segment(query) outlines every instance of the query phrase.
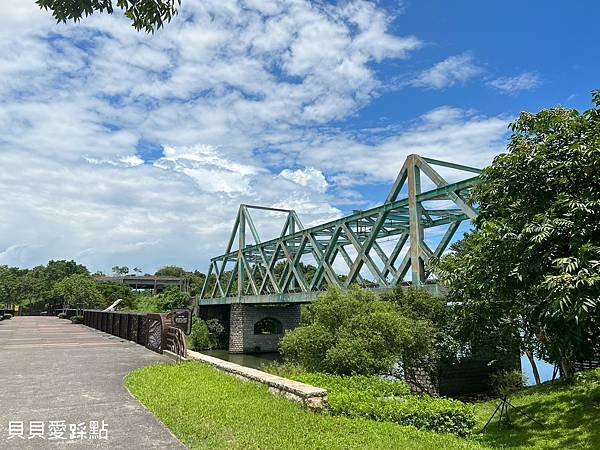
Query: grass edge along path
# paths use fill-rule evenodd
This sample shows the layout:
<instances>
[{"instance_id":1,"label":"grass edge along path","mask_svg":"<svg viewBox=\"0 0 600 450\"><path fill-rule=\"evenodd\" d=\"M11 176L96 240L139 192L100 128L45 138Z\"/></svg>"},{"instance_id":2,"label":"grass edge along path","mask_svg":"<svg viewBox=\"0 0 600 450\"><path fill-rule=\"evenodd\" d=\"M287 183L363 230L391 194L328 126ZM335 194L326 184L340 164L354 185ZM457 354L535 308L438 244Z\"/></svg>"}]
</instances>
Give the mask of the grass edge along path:
<instances>
[{"instance_id":1,"label":"grass edge along path","mask_svg":"<svg viewBox=\"0 0 600 450\"><path fill-rule=\"evenodd\" d=\"M190 449L386 449L468 449L485 448L480 444L453 436L420 431L395 424L312 413L282 397L271 394L266 386L240 380L199 362L189 362L176 365L168 364L156 364L134 371L126 377L125 384L133 395L180 439Z\"/></svg>"}]
</instances>

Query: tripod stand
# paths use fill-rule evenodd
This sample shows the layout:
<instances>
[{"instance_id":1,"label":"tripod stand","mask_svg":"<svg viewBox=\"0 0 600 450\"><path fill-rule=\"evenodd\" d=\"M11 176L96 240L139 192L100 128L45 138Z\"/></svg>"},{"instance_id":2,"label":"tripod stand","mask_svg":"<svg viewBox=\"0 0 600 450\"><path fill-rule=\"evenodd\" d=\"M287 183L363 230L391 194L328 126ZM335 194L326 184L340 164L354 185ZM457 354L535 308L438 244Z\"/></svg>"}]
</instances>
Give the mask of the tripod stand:
<instances>
[{"instance_id":1,"label":"tripod stand","mask_svg":"<svg viewBox=\"0 0 600 450\"><path fill-rule=\"evenodd\" d=\"M505 420L508 420L508 412L510 407L524 416L537 424L544 429L544 424L538 421L526 413L520 408L515 406L508 401L507 395L500 398L500 402L497 406L494 412L485 425L481 431L484 432L498 411L500 410L500 414L498 422L500 426L504 415Z\"/></svg>"}]
</instances>

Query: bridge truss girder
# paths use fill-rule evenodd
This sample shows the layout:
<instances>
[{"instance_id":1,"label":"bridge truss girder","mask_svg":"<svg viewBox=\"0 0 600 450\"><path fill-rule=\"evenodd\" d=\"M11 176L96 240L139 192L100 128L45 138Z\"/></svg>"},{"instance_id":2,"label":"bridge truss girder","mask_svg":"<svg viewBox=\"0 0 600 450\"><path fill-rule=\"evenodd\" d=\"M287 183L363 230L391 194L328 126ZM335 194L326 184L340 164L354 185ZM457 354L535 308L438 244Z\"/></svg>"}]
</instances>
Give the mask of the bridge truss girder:
<instances>
[{"instance_id":1,"label":"bridge truss girder","mask_svg":"<svg viewBox=\"0 0 600 450\"><path fill-rule=\"evenodd\" d=\"M321 291L328 285L346 287L356 282L373 287L390 288L402 283L409 270L412 284L416 286L424 284L431 275L426 263L431 256L441 257L462 221L476 218L477 212L468 200L471 191L478 181L478 176L449 184L432 166L441 166L478 174L479 169L409 154L384 204L364 211L357 211L346 217L305 229L295 211L241 204L225 254L211 259L206 281L200 298L227 299L233 301L247 295L280 294ZM254 209L285 213L286 221L279 237L262 242L250 213ZM432 250L425 241L423 230L446 225L447 229ZM308 255L317 266L311 278L307 281L302 258ZM348 267L347 273L341 276L333 268L339 255ZM421 191L421 175L427 176L436 188L425 192ZM452 207L432 208L426 203L441 200L451 203ZM392 249L385 250L381 243L397 240ZM361 272L365 267L373 280L365 280ZM408 194L406 198L397 199L406 185ZM210 276L215 275L215 282L209 293ZM249 244L247 238L248 232L254 242Z\"/></svg>"}]
</instances>

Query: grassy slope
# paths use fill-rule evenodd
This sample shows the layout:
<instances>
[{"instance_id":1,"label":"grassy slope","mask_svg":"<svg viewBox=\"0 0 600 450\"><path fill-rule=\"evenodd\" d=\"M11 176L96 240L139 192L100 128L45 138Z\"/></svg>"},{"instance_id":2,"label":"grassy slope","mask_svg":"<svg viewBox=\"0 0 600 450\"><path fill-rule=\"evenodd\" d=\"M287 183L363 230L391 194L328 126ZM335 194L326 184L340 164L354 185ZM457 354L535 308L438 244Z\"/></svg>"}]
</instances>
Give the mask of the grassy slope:
<instances>
[{"instance_id":1,"label":"grassy slope","mask_svg":"<svg viewBox=\"0 0 600 450\"><path fill-rule=\"evenodd\" d=\"M498 428L496 417L485 435L479 437L481 442L500 447L554 449L589 448L600 448L600 370L587 372L573 385L558 383L554 385L546 384L539 387L525 389L509 399L515 406L522 407L524 411L546 425L543 429L516 412L510 411L510 416L513 423L512 427ZM494 410L498 401L477 404L476 409L478 424L477 430L481 429Z\"/></svg>"},{"instance_id":2,"label":"grassy slope","mask_svg":"<svg viewBox=\"0 0 600 450\"><path fill-rule=\"evenodd\" d=\"M482 448L479 444L468 442L452 436L421 432L393 424L315 414L307 411L283 398L270 394L265 386L243 382L200 363L186 363L178 365L153 365L134 372L127 377L126 384L133 394L169 428L184 444L193 449L382 449L433 449Z\"/></svg>"}]
</instances>

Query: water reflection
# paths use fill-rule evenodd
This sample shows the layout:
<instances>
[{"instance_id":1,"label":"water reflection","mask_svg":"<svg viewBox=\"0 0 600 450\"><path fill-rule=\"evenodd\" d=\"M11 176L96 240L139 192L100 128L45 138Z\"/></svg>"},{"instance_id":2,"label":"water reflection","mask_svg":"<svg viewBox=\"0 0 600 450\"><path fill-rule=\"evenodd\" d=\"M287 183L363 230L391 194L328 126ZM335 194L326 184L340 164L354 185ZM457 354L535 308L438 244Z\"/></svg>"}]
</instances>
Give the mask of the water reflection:
<instances>
[{"instance_id":1,"label":"water reflection","mask_svg":"<svg viewBox=\"0 0 600 450\"><path fill-rule=\"evenodd\" d=\"M268 353L238 354L230 353L226 350L207 350L201 352L204 354L235 363L243 366L257 369L261 369L263 365L267 364L274 361L281 362L281 355L276 352Z\"/></svg>"}]
</instances>

